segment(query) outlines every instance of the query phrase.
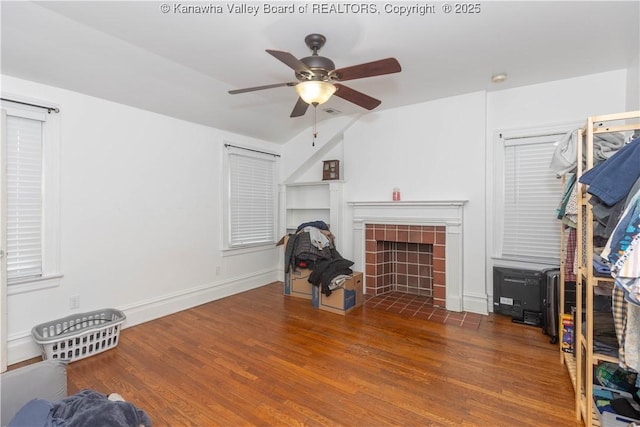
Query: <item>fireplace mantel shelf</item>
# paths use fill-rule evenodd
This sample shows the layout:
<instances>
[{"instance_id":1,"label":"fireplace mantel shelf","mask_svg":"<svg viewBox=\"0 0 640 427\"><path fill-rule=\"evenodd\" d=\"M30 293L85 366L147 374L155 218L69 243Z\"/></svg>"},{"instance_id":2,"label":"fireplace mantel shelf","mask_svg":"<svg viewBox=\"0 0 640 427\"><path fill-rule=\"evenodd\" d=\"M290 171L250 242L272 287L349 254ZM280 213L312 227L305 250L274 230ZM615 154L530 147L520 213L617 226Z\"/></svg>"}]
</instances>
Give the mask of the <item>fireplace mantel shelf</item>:
<instances>
[{"instance_id":1,"label":"fireplace mantel shelf","mask_svg":"<svg viewBox=\"0 0 640 427\"><path fill-rule=\"evenodd\" d=\"M435 200L433 201L353 201L347 202L348 205L355 206L369 207L374 206L396 206L400 207L405 206L405 207L428 206L463 206L468 200Z\"/></svg>"}]
</instances>

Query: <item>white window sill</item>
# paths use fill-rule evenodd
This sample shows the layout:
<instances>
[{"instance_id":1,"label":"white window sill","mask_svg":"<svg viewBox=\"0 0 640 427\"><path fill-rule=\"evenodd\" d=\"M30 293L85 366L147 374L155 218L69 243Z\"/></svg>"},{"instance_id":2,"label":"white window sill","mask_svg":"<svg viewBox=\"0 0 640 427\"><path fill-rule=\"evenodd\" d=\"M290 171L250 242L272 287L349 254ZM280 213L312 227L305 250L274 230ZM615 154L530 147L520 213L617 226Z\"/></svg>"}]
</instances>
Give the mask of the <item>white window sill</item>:
<instances>
[{"instance_id":1,"label":"white window sill","mask_svg":"<svg viewBox=\"0 0 640 427\"><path fill-rule=\"evenodd\" d=\"M60 280L63 276L63 274L60 273L56 274L52 274L35 278L31 278L9 282L7 288L7 295L12 295L19 294L57 287L60 285Z\"/></svg>"},{"instance_id":2,"label":"white window sill","mask_svg":"<svg viewBox=\"0 0 640 427\"><path fill-rule=\"evenodd\" d=\"M559 263L558 259L548 258L532 258L520 257L498 256L493 256L491 259L494 265L498 265L506 267L529 269L538 269L559 268Z\"/></svg>"}]
</instances>

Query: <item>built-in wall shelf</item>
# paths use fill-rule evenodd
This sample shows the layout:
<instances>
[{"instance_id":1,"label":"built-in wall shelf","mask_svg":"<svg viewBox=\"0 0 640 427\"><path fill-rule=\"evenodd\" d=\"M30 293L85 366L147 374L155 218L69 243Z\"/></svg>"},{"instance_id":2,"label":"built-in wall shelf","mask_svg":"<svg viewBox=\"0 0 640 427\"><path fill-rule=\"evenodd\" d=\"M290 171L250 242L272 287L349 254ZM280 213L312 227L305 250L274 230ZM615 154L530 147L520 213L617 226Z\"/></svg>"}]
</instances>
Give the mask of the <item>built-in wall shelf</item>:
<instances>
[{"instance_id":1,"label":"built-in wall shelf","mask_svg":"<svg viewBox=\"0 0 640 427\"><path fill-rule=\"evenodd\" d=\"M283 184L280 189L282 211L281 212L285 227L284 233L294 233L300 224L313 221L322 221L329 225L333 233L338 237L342 230L342 192L343 182L337 180L327 181L303 182ZM337 239L336 243L338 246L341 239Z\"/></svg>"}]
</instances>

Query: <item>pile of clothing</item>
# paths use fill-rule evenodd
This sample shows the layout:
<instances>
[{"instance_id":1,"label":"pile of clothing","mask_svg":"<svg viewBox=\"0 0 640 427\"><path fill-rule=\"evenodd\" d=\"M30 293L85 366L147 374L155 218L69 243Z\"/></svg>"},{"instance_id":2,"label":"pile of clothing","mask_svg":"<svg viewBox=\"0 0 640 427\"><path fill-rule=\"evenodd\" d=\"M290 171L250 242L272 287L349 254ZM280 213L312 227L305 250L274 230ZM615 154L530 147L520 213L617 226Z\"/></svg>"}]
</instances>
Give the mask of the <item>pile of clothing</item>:
<instances>
[{"instance_id":1,"label":"pile of clothing","mask_svg":"<svg viewBox=\"0 0 640 427\"><path fill-rule=\"evenodd\" d=\"M151 427L151 421L145 411L126 401L117 392L106 395L93 390L86 389L58 401L51 402L43 399L34 399L25 404L9 423L7 427L74 427L97 426L122 427Z\"/></svg>"},{"instance_id":2,"label":"pile of clothing","mask_svg":"<svg viewBox=\"0 0 640 427\"><path fill-rule=\"evenodd\" d=\"M300 224L295 233L289 235L285 251L284 268L286 274L299 268L306 268L312 270L307 280L313 285L321 287L322 293L329 297L333 290L340 287L353 273L351 266L355 263L342 257L335 248L334 237L324 221L314 221Z\"/></svg>"}]
</instances>

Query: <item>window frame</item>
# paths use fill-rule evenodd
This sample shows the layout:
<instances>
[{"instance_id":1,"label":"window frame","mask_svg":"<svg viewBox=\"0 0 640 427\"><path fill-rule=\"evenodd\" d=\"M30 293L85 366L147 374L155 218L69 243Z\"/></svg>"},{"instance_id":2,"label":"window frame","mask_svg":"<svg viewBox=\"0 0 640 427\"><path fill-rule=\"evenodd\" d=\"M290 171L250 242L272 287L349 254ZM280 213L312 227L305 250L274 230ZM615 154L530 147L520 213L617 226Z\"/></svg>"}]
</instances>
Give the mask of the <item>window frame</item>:
<instances>
[{"instance_id":1,"label":"window frame","mask_svg":"<svg viewBox=\"0 0 640 427\"><path fill-rule=\"evenodd\" d=\"M41 108L25 106L7 101L3 101L2 129L6 129L6 119L10 116L24 117L38 120L43 119L42 146L42 224L41 233L42 255L42 275L34 277L7 280L7 294L11 295L59 286L62 277L61 268L61 237L60 204L60 118L58 113L44 112ZM5 155L2 166L6 171L6 164L7 160ZM51 104L43 101L34 101L41 104ZM6 187L1 190L6 194ZM5 209L3 215L9 214Z\"/></svg>"},{"instance_id":2,"label":"window frame","mask_svg":"<svg viewBox=\"0 0 640 427\"><path fill-rule=\"evenodd\" d=\"M556 142L562 136L579 128L579 123L573 123L543 127L502 130L496 131L494 135L493 176L493 242L492 259L501 263L514 264L522 266L530 265L535 266L545 265L550 266L558 266L560 261L560 233L561 221L558 219L558 252L548 257L529 257L522 255L505 255L504 244L505 222L505 202L506 198L505 189L506 148L505 141L530 138L550 137ZM557 178L559 183L559 193L554 201L556 207L560 202L563 190L560 178ZM549 168L550 174L554 172ZM552 159L550 155L549 165Z\"/></svg>"},{"instance_id":3,"label":"window frame","mask_svg":"<svg viewBox=\"0 0 640 427\"><path fill-rule=\"evenodd\" d=\"M273 248L277 238L278 216L278 178L279 156L275 154L260 152L251 148L242 148L234 145L224 144L223 149L224 176L223 207L224 225L222 246L224 255L245 253L263 250L266 248ZM252 242L236 244L232 244L232 183L231 175L232 171L231 156L234 155L273 162L272 176L271 199L272 223L270 224L271 234L269 241L259 242Z\"/></svg>"}]
</instances>

